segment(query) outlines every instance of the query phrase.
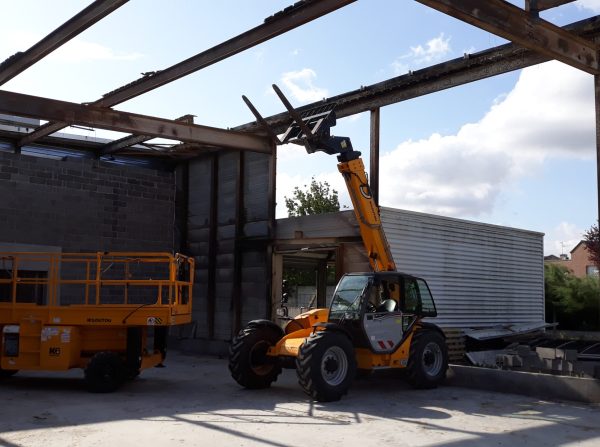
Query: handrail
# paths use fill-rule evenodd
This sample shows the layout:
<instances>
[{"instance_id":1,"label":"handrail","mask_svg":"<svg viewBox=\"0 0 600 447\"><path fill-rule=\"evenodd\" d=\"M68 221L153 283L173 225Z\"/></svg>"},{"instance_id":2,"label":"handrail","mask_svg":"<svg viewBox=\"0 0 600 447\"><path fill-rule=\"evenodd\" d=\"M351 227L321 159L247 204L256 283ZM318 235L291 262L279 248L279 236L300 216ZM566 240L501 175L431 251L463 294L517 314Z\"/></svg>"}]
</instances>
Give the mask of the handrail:
<instances>
[{"instance_id":1,"label":"handrail","mask_svg":"<svg viewBox=\"0 0 600 447\"><path fill-rule=\"evenodd\" d=\"M190 306L194 274L194 259L183 255L158 252L56 253L28 252L0 252L0 307L15 306L34 303L41 307L78 305L95 306L129 304L133 306L144 304L151 306ZM184 287L188 287L186 304L182 302L181 294ZM183 280L178 274L184 267L186 274ZM90 304L91 293L96 297Z\"/></svg>"}]
</instances>

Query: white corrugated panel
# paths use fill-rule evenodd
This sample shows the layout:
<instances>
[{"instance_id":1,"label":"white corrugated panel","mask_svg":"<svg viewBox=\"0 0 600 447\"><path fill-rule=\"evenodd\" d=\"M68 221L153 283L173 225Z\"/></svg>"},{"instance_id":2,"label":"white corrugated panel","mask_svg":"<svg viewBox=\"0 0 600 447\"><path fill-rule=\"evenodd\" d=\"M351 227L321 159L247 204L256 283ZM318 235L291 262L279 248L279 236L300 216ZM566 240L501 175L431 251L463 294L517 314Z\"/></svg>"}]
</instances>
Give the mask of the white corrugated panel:
<instances>
[{"instance_id":1,"label":"white corrugated panel","mask_svg":"<svg viewBox=\"0 0 600 447\"><path fill-rule=\"evenodd\" d=\"M434 296L438 312L435 323L443 327L486 327L506 324L544 321L544 298L543 233L535 232L389 208L381 208L382 221L398 270L422 277L426 280Z\"/></svg>"}]
</instances>

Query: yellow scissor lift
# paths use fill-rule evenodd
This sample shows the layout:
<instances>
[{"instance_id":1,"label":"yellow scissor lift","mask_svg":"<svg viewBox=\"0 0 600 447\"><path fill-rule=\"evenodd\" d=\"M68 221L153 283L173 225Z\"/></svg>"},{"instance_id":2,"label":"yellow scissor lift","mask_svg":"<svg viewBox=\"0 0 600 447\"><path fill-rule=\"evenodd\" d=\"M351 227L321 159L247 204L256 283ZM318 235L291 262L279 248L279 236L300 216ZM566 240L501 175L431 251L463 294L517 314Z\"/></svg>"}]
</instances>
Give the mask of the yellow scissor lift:
<instances>
[{"instance_id":1,"label":"yellow scissor lift","mask_svg":"<svg viewBox=\"0 0 600 447\"><path fill-rule=\"evenodd\" d=\"M168 327L191 322L194 260L181 254L124 252L96 253L0 253L0 377L11 376L19 370L45 370L52 371L84 368L87 389L94 392L110 392L119 387L125 380L136 377L142 369L160 365L165 358Z\"/></svg>"}]
</instances>

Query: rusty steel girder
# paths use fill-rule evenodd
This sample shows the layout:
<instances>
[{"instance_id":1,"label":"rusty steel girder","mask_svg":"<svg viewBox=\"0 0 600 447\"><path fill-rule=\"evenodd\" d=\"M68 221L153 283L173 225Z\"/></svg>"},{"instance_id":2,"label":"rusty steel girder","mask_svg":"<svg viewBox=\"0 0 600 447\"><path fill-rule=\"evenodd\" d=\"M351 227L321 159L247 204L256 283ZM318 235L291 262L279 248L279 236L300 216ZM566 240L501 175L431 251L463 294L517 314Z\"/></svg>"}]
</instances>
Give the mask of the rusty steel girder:
<instances>
[{"instance_id":1,"label":"rusty steel girder","mask_svg":"<svg viewBox=\"0 0 600 447\"><path fill-rule=\"evenodd\" d=\"M272 153L272 144L270 139L251 133L234 131L217 128L186 123L159 118L113 110L109 108L86 105L4 91L0 91L0 113L10 113L26 117L56 120L70 125L75 124L110 130L157 137L186 142L198 143L213 146L267 153Z\"/></svg>"},{"instance_id":2,"label":"rusty steel girder","mask_svg":"<svg viewBox=\"0 0 600 447\"><path fill-rule=\"evenodd\" d=\"M50 53L78 35L85 30L109 14L129 1L130 0L97 0L91 4L30 48L23 52L19 52L9 58L0 65L0 85L2 85L28 68Z\"/></svg>"},{"instance_id":3,"label":"rusty steel girder","mask_svg":"<svg viewBox=\"0 0 600 447\"><path fill-rule=\"evenodd\" d=\"M356 1L354 0L313 0L301 2L266 19L264 23L166 69L147 73L144 77L111 92L91 104L96 106L111 107L197 71L302 25ZM65 127L66 123L52 121L43 125L20 140L17 145L22 146L31 143L38 139L51 134Z\"/></svg>"},{"instance_id":4,"label":"rusty steel girder","mask_svg":"<svg viewBox=\"0 0 600 447\"><path fill-rule=\"evenodd\" d=\"M554 59L558 60L592 74L598 74L600 67L598 53L598 47L595 43L579 37L551 23L541 19L535 14L529 13L503 0L415 0L418 2L475 26Z\"/></svg>"}]
</instances>

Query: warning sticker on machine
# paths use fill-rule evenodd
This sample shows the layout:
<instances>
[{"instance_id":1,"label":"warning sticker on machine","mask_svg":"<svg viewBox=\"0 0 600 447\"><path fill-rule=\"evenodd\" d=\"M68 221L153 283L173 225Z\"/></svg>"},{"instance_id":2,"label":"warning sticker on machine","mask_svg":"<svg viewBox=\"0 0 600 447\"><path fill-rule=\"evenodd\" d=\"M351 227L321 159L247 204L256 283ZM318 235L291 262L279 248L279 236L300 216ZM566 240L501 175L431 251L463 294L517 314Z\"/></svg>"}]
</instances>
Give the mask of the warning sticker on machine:
<instances>
[{"instance_id":1,"label":"warning sticker on machine","mask_svg":"<svg viewBox=\"0 0 600 447\"><path fill-rule=\"evenodd\" d=\"M51 338L55 336L58 336L59 332L59 329L55 327L44 327L41 332L41 341L46 341Z\"/></svg>"},{"instance_id":2,"label":"warning sticker on machine","mask_svg":"<svg viewBox=\"0 0 600 447\"><path fill-rule=\"evenodd\" d=\"M71 339L71 332L70 328L64 328L60 338L61 338L61 343L70 343Z\"/></svg>"},{"instance_id":3,"label":"warning sticker on machine","mask_svg":"<svg viewBox=\"0 0 600 447\"><path fill-rule=\"evenodd\" d=\"M158 325L162 324L162 319L159 317L148 317L147 320L147 325L150 326Z\"/></svg>"}]
</instances>

